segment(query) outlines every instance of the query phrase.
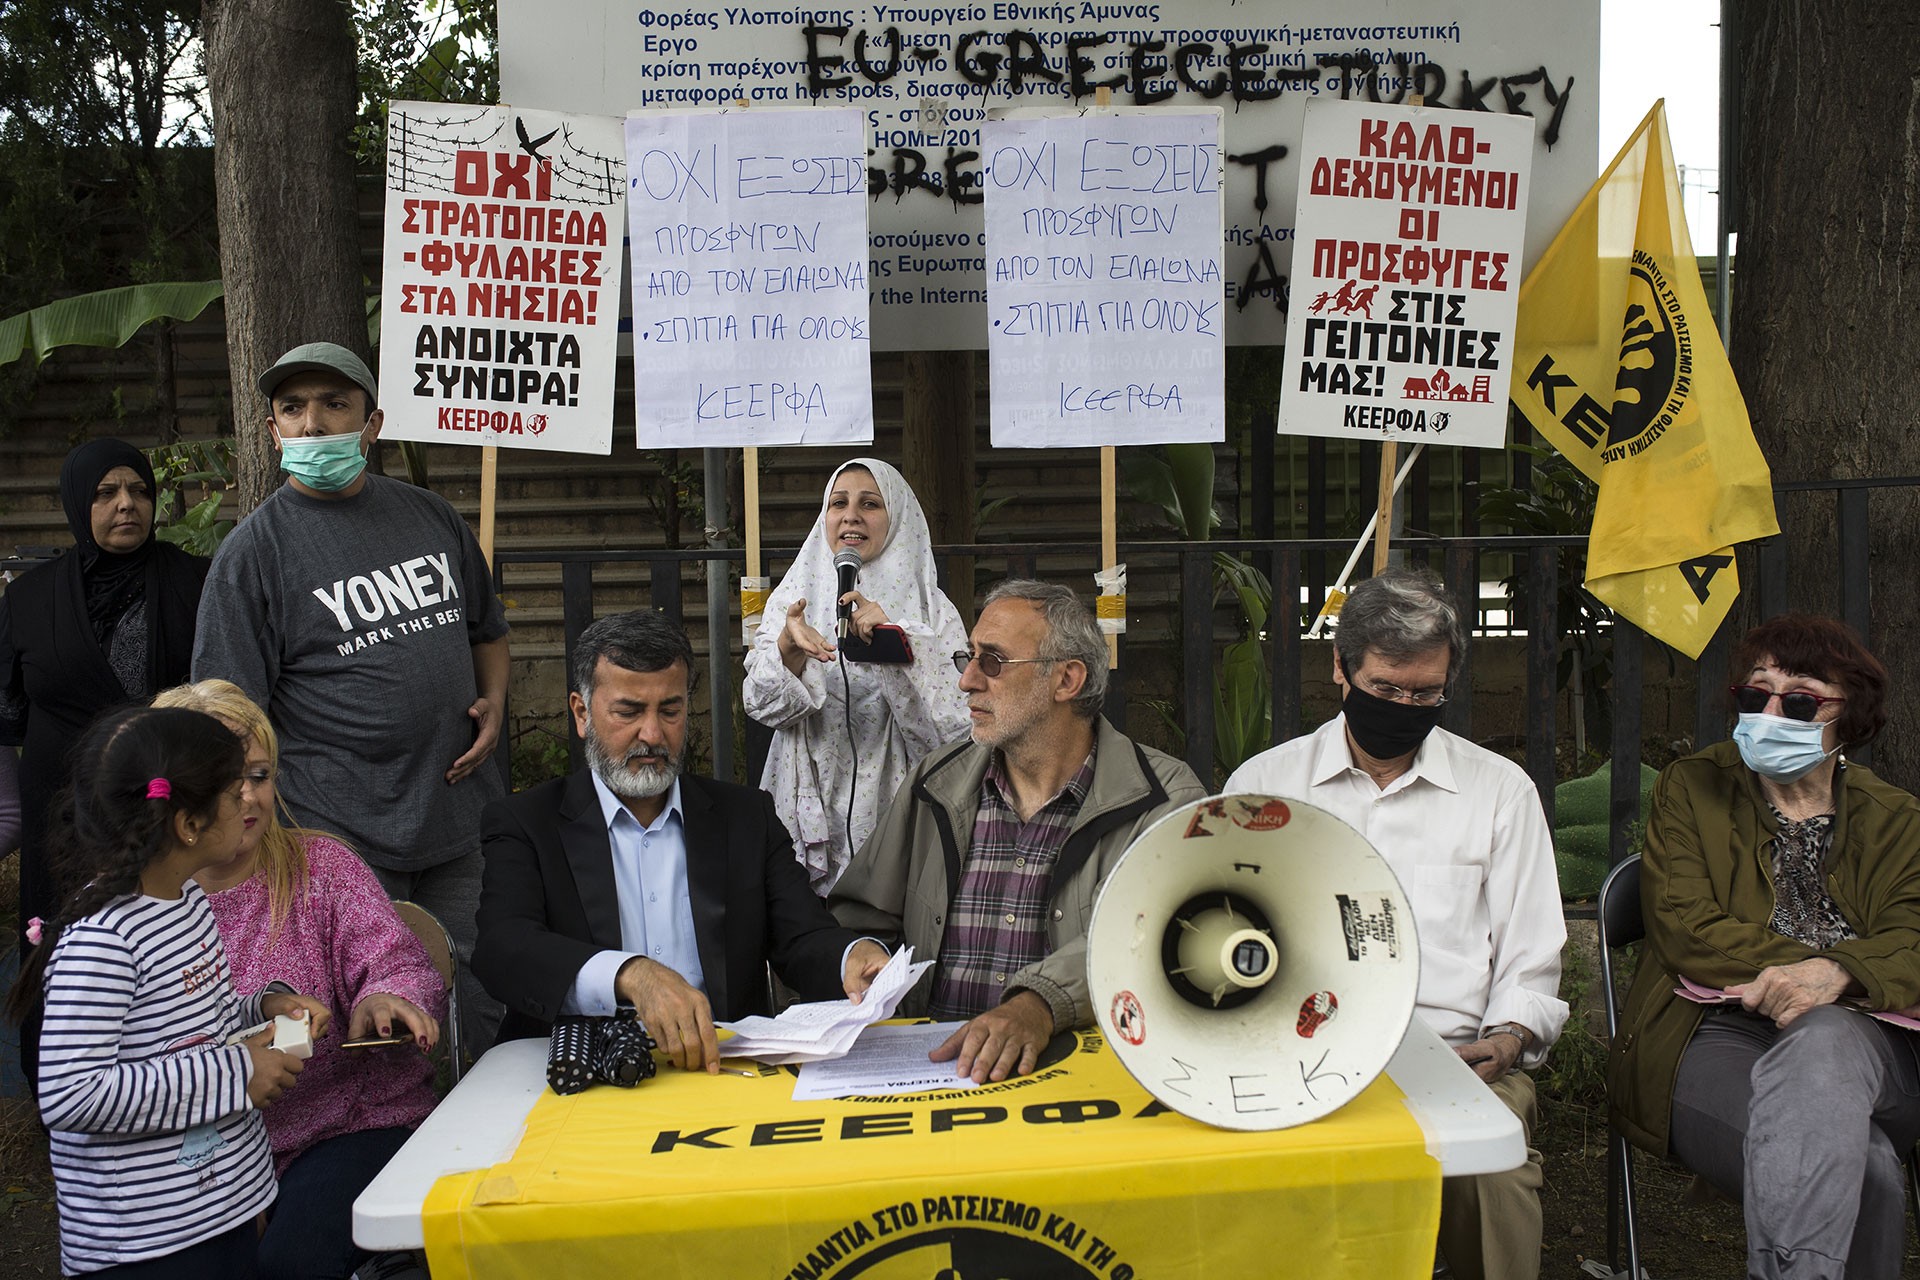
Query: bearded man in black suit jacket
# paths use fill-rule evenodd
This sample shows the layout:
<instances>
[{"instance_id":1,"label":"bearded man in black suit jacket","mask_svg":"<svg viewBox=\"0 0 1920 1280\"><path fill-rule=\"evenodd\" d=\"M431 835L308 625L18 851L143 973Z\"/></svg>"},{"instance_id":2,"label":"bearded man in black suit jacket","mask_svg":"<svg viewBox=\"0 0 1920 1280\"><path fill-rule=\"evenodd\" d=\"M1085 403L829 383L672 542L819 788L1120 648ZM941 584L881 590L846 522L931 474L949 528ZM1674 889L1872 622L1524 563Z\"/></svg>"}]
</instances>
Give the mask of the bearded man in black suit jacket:
<instances>
[{"instance_id":1,"label":"bearded man in black suit jacket","mask_svg":"<svg viewBox=\"0 0 1920 1280\"><path fill-rule=\"evenodd\" d=\"M718 1071L715 1021L769 1013L766 964L804 998L858 997L888 959L883 946L839 926L811 890L789 834L764 791L682 773L693 654L684 630L649 609L599 619L577 641L569 703L591 767L490 804L483 815L484 875L472 967L485 988L508 1007L500 1040L544 1034L560 1013L604 1014L629 1003L665 1053L683 1068Z\"/></svg>"}]
</instances>

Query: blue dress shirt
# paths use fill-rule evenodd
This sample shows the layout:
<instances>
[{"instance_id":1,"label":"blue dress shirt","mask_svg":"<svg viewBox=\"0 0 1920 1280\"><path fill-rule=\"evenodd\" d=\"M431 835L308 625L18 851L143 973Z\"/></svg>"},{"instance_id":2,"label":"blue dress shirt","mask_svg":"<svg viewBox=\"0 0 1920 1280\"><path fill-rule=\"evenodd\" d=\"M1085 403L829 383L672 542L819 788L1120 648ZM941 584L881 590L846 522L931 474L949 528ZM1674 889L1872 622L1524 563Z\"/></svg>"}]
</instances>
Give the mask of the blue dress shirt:
<instances>
[{"instance_id":1,"label":"blue dress shirt","mask_svg":"<svg viewBox=\"0 0 1920 1280\"><path fill-rule=\"evenodd\" d=\"M607 825L624 949L599 951L582 966L561 1011L569 1014L612 1015L616 1007L615 979L622 964L640 955L674 970L693 987L705 993L704 974L697 949L688 880L686 843L679 779L675 779L662 812L645 828L595 773L591 778Z\"/></svg>"}]
</instances>

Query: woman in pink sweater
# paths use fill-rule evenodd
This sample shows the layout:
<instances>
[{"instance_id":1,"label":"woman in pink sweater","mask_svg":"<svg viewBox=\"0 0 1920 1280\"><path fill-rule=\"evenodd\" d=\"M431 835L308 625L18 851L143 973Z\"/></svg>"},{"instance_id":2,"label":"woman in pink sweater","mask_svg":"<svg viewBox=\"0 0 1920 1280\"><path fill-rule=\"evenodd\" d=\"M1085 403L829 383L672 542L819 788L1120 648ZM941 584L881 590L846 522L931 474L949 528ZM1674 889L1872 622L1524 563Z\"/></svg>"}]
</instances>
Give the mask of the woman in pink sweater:
<instances>
[{"instance_id":1,"label":"woman in pink sweater","mask_svg":"<svg viewBox=\"0 0 1920 1280\"><path fill-rule=\"evenodd\" d=\"M336 1015L302 1074L300 1094L267 1112L267 1128L282 1189L259 1249L262 1277L348 1277L366 1256L351 1240L351 1204L435 1105L433 1070L424 1053L437 1042L445 1001L442 979L370 870L351 849L329 835L282 826L274 804L278 741L265 714L239 688L222 679L164 690L153 705L184 707L214 715L246 742L241 855L230 864L195 877L208 897L239 989L252 990L279 981L326 1004ZM370 1049L342 1049L342 1042L375 1035L408 1037L412 1044Z\"/></svg>"}]
</instances>

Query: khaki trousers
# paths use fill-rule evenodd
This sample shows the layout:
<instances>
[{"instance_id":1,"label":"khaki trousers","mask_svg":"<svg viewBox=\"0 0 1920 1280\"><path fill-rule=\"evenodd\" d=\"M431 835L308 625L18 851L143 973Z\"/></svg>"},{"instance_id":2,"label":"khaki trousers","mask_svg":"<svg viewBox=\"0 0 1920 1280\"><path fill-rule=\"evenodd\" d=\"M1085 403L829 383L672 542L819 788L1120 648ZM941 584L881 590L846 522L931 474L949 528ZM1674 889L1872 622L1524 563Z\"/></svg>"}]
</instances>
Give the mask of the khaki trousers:
<instances>
[{"instance_id":1,"label":"khaki trousers","mask_svg":"<svg viewBox=\"0 0 1920 1280\"><path fill-rule=\"evenodd\" d=\"M1531 1145L1531 1132L1537 1121L1535 1082L1521 1071L1512 1071L1488 1085L1493 1092L1521 1121L1527 1157L1522 1165L1502 1173L1443 1178L1438 1245L1456 1280L1537 1280L1541 1269L1542 1215L1539 1192L1543 1184L1541 1153Z\"/></svg>"}]
</instances>

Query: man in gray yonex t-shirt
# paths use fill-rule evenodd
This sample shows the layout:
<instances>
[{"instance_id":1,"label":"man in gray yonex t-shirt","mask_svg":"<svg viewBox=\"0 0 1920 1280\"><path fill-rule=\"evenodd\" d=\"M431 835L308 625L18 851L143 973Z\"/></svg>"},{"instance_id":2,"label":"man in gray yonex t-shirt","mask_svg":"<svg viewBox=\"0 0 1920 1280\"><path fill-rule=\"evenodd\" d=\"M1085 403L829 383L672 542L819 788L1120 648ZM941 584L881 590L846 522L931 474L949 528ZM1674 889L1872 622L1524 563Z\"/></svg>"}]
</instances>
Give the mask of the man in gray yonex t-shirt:
<instances>
[{"instance_id":1,"label":"man in gray yonex t-shirt","mask_svg":"<svg viewBox=\"0 0 1920 1280\"><path fill-rule=\"evenodd\" d=\"M480 810L503 791L497 766L482 768L499 740L508 674L508 628L481 552L468 526L445 500L426 490L365 472L365 452L382 426L375 381L363 361L337 344L311 343L291 350L258 380L269 406L269 427L290 480L236 526L217 552L201 599L192 676L232 680L267 711L280 739L278 791L299 824L343 835L372 867L391 896L420 902L443 920L464 957L470 956L481 875ZM500 1009L465 975L461 990L470 1045L489 1044Z\"/></svg>"}]
</instances>

